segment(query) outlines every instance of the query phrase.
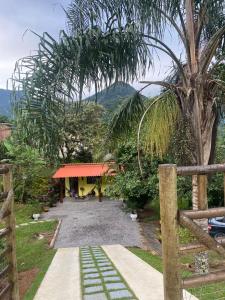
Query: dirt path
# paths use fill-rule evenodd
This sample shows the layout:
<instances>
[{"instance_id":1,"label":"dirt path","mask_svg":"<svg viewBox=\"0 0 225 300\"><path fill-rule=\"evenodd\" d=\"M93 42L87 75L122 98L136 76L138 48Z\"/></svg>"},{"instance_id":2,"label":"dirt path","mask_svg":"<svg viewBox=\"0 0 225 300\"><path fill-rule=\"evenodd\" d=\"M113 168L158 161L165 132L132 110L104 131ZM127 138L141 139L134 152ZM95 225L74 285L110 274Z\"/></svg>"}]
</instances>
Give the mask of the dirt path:
<instances>
[{"instance_id":1,"label":"dirt path","mask_svg":"<svg viewBox=\"0 0 225 300\"><path fill-rule=\"evenodd\" d=\"M135 246L142 247L142 240L139 225L137 222L132 222L128 214L125 213L122 209L122 205L121 201L109 200L105 200L101 203L94 200L84 200L80 201L67 199L64 203L60 203L56 208L52 208L49 212L44 215L44 219L53 219L55 218L62 219L62 224L55 244L55 248L88 246L120 244L126 246Z\"/></svg>"}]
</instances>

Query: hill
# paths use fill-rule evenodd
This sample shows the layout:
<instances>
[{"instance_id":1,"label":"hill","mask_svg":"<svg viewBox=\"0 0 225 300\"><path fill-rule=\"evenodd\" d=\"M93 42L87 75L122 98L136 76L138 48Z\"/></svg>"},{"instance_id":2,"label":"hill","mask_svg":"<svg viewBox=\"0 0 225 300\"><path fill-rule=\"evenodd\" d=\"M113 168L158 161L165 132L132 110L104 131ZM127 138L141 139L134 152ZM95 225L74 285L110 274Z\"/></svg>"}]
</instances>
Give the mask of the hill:
<instances>
[{"instance_id":1,"label":"hill","mask_svg":"<svg viewBox=\"0 0 225 300\"><path fill-rule=\"evenodd\" d=\"M110 111L114 111L122 102L125 98L130 96L134 94L136 91L133 87L128 84L123 82L119 82L119 83L114 84L100 92L97 93L97 100L99 104L103 105L106 109ZM0 89L0 115L10 116L11 114L11 106L10 102L11 96L12 91L10 90ZM91 96L84 100L92 101L95 101L95 95Z\"/></svg>"},{"instance_id":2,"label":"hill","mask_svg":"<svg viewBox=\"0 0 225 300\"><path fill-rule=\"evenodd\" d=\"M122 82L117 82L119 83L114 84L100 92L97 93L97 102L102 105L107 109L111 111L115 110L122 102L125 98L130 96L134 94L136 91L132 86L126 83ZM91 96L84 100L92 101L95 101L95 95Z\"/></svg>"},{"instance_id":3,"label":"hill","mask_svg":"<svg viewBox=\"0 0 225 300\"><path fill-rule=\"evenodd\" d=\"M11 107L10 102L11 92L10 90L0 89L0 115L10 116L11 114Z\"/></svg>"}]
</instances>

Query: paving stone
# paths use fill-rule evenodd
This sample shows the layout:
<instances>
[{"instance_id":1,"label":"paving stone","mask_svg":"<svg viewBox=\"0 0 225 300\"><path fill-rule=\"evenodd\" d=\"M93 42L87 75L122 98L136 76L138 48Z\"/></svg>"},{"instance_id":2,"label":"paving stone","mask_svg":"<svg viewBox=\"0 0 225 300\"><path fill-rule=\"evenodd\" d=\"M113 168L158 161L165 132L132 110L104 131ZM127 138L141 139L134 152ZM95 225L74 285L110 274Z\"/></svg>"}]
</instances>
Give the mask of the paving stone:
<instances>
[{"instance_id":1,"label":"paving stone","mask_svg":"<svg viewBox=\"0 0 225 300\"><path fill-rule=\"evenodd\" d=\"M107 297L105 293L95 293L97 294L88 295L84 295L84 300L107 300Z\"/></svg>"},{"instance_id":2,"label":"paving stone","mask_svg":"<svg viewBox=\"0 0 225 300\"><path fill-rule=\"evenodd\" d=\"M132 294L127 290L121 290L119 291L115 291L109 292L111 299L116 299L131 298L132 296Z\"/></svg>"},{"instance_id":3,"label":"paving stone","mask_svg":"<svg viewBox=\"0 0 225 300\"><path fill-rule=\"evenodd\" d=\"M104 263L100 262L101 263L97 262L98 266L102 266L103 267L112 265L111 264L110 262L102 262Z\"/></svg>"},{"instance_id":4,"label":"paving stone","mask_svg":"<svg viewBox=\"0 0 225 300\"><path fill-rule=\"evenodd\" d=\"M104 280L104 282L114 282L121 281L121 278L118 276L110 276L112 277L107 277L103 278Z\"/></svg>"},{"instance_id":5,"label":"paving stone","mask_svg":"<svg viewBox=\"0 0 225 300\"><path fill-rule=\"evenodd\" d=\"M93 263L89 263L91 264L83 264L82 267L83 269L90 268L94 268L95 266L95 264Z\"/></svg>"},{"instance_id":6,"label":"paving stone","mask_svg":"<svg viewBox=\"0 0 225 300\"><path fill-rule=\"evenodd\" d=\"M106 288L109 290L113 290L126 289L126 288L125 284L121 282L116 282L118 283L106 283Z\"/></svg>"},{"instance_id":7,"label":"paving stone","mask_svg":"<svg viewBox=\"0 0 225 300\"><path fill-rule=\"evenodd\" d=\"M102 273L103 278L104 276L108 276L117 275L117 273L114 269L113 271L109 271L103 272Z\"/></svg>"},{"instance_id":8,"label":"paving stone","mask_svg":"<svg viewBox=\"0 0 225 300\"><path fill-rule=\"evenodd\" d=\"M103 291L103 286L101 285L96 286L86 287L84 290L85 295L86 294L90 293L94 293L98 292Z\"/></svg>"},{"instance_id":9,"label":"paving stone","mask_svg":"<svg viewBox=\"0 0 225 300\"><path fill-rule=\"evenodd\" d=\"M88 269L83 269L83 272L84 274L97 272L97 268L86 268Z\"/></svg>"},{"instance_id":10,"label":"paving stone","mask_svg":"<svg viewBox=\"0 0 225 300\"><path fill-rule=\"evenodd\" d=\"M102 271L106 271L113 270L113 266L109 266L105 267L101 267L99 268L101 272Z\"/></svg>"},{"instance_id":11,"label":"paving stone","mask_svg":"<svg viewBox=\"0 0 225 300\"><path fill-rule=\"evenodd\" d=\"M87 285L85 286L90 285L101 284L101 279L85 279L84 281L84 285Z\"/></svg>"},{"instance_id":12,"label":"paving stone","mask_svg":"<svg viewBox=\"0 0 225 300\"><path fill-rule=\"evenodd\" d=\"M97 260L106 260L108 258L104 256L95 256L93 257Z\"/></svg>"},{"instance_id":13,"label":"paving stone","mask_svg":"<svg viewBox=\"0 0 225 300\"><path fill-rule=\"evenodd\" d=\"M92 264L96 263L92 260L86 260L81 262L83 263L81 264Z\"/></svg>"},{"instance_id":14,"label":"paving stone","mask_svg":"<svg viewBox=\"0 0 225 300\"><path fill-rule=\"evenodd\" d=\"M88 273L90 274L85 274L84 277L84 279L96 278L100 277L100 274L98 273Z\"/></svg>"},{"instance_id":15,"label":"paving stone","mask_svg":"<svg viewBox=\"0 0 225 300\"><path fill-rule=\"evenodd\" d=\"M83 263L84 262L88 262L89 264L89 262L93 263L95 261L91 258L82 258Z\"/></svg>"},{"instance_id":16,"label":"paving stone","mask_svg":"<svg viewBox=\"0 0 225 300\"><path fill-rule=\"evenodd\" d=\"M29 224L27 223L24 223L20 224L20 226L27 226Z\"/></svg>"}]
</instances>

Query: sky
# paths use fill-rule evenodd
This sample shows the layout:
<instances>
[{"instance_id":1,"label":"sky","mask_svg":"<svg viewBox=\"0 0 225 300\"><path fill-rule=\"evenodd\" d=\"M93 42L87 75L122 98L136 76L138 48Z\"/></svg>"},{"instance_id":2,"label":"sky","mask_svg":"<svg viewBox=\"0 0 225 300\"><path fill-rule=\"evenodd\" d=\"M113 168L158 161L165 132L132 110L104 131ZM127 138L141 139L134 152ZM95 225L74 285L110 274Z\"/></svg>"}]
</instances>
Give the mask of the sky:
<instances>
[{"instance_id":1,"label":"sky","mask_svg":"<svg viewBox=\"0 0 225 300\"><path fill-rule=\"evenodd\" d=\"M60 30L65 28L65 14L62 8L62 5L65 9L72 0L5 0L0 0L0 88L6 89L7 85L7 81L13 72L16 61L22 57L30 55L37 49L38 43L38 37L29 31L31 30L41 35L46 31L57 39ZM166 74L168 74L171 64L171 60L165 55L160 55L160 61L156 55L154 69L151 69L146 76L145 80L159 80L165 78ZM178 41L168 34L166 38L167 41L176 52L179 47ZM155 95L159 92L159 88L157 86L153 86L145 90L144 94L147 96L151 96ZM138 82L131 83L137 90L144 86Z\"/></svg>"}]
</instances>

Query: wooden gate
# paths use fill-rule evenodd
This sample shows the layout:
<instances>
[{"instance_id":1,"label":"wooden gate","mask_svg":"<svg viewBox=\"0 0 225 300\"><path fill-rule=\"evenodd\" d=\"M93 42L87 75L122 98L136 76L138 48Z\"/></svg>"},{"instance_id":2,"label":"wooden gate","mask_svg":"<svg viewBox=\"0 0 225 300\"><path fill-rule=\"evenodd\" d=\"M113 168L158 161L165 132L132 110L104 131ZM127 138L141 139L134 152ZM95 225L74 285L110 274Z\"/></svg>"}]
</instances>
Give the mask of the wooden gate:
<instances>
[{"instance_id":1,"label":"wooden gate","mask_svg":"<svg viewBox=\"0 0 225 300\"><path fill-rule=\"evenodd\" d=\"M16 259L15 233L15 227L14 204L14 200L12 180L12 165L0 165L0 175L2 176L3 192L0 193L0 201L4 200L0 211L0 225L4 224L4 228L0 230L0 299L6 299L19 300L18 277Z\"/></svg>"},{"instance_id":2,"label":"wooden gate","mask_svg":"<svg viewBox=\"0 0 225 300\"><path fill-rule=\"evenodd\" d=\"M181 256L190 253L196 253L208 250L212 250L225 257L225 239L216 240L213 238L197 224L192 220L201 219L206 219L216 217L225 216L225 207L217 208L207 209L207 174L211 174L219 172L225 173L225 165L194 166L192 167L178 167L175 165L170 164L168 165L160 165L159 170L160 208L162 239L163 261L164 295L164 300L183 300L182 289L196 287L225 280L225 270L215 272L202 275L197 275L186 278L181 278L181 268L179 260ZM177 176L188 176L197 176L198 190L199 210L185 211L178 211L177 200ZM179 244L178 229L180 225L188 229L197 239L199 243L192 244L182 247Z\"/></svg>"}]
</instances>

